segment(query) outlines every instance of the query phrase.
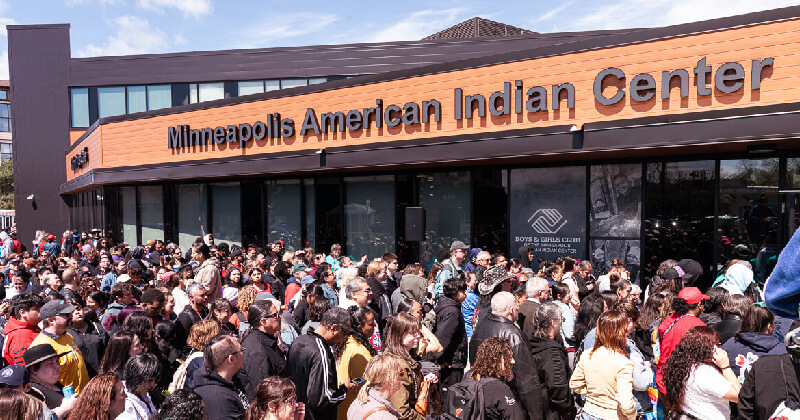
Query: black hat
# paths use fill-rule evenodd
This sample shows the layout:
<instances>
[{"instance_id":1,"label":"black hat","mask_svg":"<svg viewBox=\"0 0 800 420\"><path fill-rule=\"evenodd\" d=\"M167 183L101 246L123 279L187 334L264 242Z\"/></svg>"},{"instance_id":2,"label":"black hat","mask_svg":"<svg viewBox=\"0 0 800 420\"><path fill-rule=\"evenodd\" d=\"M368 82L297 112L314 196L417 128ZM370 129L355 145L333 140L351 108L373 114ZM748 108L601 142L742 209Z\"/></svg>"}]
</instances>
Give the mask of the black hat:
<instances>
[{"instance_id":1,"label":"black hat","mask_svg":"<svg viewBox=\"0 0 800 420\"><path fill-rule=\"evenodd\" d=\"M11 365L0 370L0 384L4 384L12 387L16 387L24 384L30 382L30 374L23 366L15 365Z\"/></svg>"},{"instance_id":2,"label":"black hat","mask_svg":"<svg viewBox=\"0 0 800 420\"><path fill-rule=\"evenodd\" d=\"M685 273L690 276L684 278L686 285L690 285L694 283L702 273L703 269L700 263L692 259L683 259L678 262L678 266L682 268Z\"/></svg>"},{"instance_id":3,"label":"black hat","mask_svg":"<svg viewBox=\"0 0 800 420\"><path fill-rule=\"evenodd\" d=\"M496 265L485 270L482 278L478 285L478 290L481 295L486 295L492 292L493 289L499 284L508 279L514 278L514 275L508 273L502 265Z\"/></svg>"},{"instance_id":4,"label":"black hat","mask_svg":"<svg viewBox=\"0 0 800 420\"><path fill-rule=\"evenodd\" d=\"M60 356L50 344L40 344L29 348L24 352L23 357L26 369L36 364L43 362L52 358Z\"/></svg>"},{"instance_id":5,"label":"black hat","mask_svg":"<svg viewBox=\"0 0 800 420\"><path fill-rule=\"evenodd\" d=\"M665 271L661 277L666 280L681 278L686 279L691 278L691 274L687 273L678 265L669 268Z\"/></svg>"}]
</instances>

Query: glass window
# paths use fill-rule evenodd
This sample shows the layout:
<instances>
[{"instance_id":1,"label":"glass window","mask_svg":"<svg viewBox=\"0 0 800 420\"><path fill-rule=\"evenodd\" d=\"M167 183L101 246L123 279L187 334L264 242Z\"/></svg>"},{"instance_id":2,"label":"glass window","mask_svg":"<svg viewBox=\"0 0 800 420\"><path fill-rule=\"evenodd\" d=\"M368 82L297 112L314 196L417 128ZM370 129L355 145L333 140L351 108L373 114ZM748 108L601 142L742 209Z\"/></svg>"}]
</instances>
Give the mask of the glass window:
<instances>
[{"instance_id":1,"label":"glass window","mask_svg":"<svg viewBox=\"0 0 800 420\"><path fill-rule=\"evenodd\" d=\"M178 185L176 195L178 211L178 239L179 245L182 250L189 250L195 239L202 236L208 232L207 207L207 194L205 184L189 184L187 185Z\"/></svg>"},{"instance_id":2,"label":"glass window","mask_svg":"<svg viewBox=\"0 0 800 420\"><path fill-rule=\"evenodd\" d=\"M132 113L143 112L147 110L147 104L146 91L145 86L127 86L127 113Z\"/></svg>"},{"instance_id":3,"label":"glass window","mask_svg":"<svg viewBox=\"0 0 800 420\"><path fill-rule=\"evenodd\" d=\"M425 209L426 219L426 241L422 242L420 248L420 262L427 267L435 257L438 250L443 247L449 247L453 241L458 240L468 243L471 237L471 197L470 172L463 172L449 172L425 174L418 174L418 191L419 205Z\"/></svg>"},{"instance_id":4,"label":"glass window","mask_svg":"<svg viewBox=\"0 0 800 420\"><path fill-rule=\"evenodd\" d=\"M151 86L147 86L148 104L148 110L154 110L172 107L172 98L171 85L153 85Z\"/></svg>"},{"instance_id":5,"label":"glass window","mask_svg":"<svg viewBox=\"0 0 800 420\"><path fill-rule=\"evenodd\" d=\"M213 234L215 239L215 243L225 242L231 245L235 244L241 246L241 194L240 183L236 182L224 183L210 184L212 200L212 218Z\"/></svg>"},{"instance_id":6,"label":"glass window","mask_svg":"<svg viewBox=\"0 0 800 420\"><path fill-rule=\"evenodd\" d=\"M0 90L0 100L8 100L8 90Z\"/></svg>"},{"instance_id":7,"label":"glass window","mask_svg":"<svg viewBox=\"0 0 800 420\"><path fill-rule=\"evenodd\" d=\"M800 158L788 158L787 161L787 185L786 183L788 189L800 189Z\"/></svg>"},{"instance_id":8,"label":"glass window","mask_svg":"<svg viewBox=\"0 0 800 420\"><path fill-rule=\"evenodd\" d=\"M70 91L71 113L71 127L82 128L89 127L89 101L88 88L72 88Z\"/></svg>"},{"instance_id":9,"label":"glass window","mask_svg":"<svg viewBox=\"0 0 800 420\"><path fill-rule=\"evenodd\" d=\"M316 77L314 78L309 78L308 80L308 84L310 85L323 83L327 82L327 78L325 77Z\"/></svg>"},{"instance_id":10,"label":"glass window","mask_svg":"<svg viewBox=\"0 0 800 420\"><path fill-rule=\"evenodd\" d=\"M301 86L307 86L308 84L308 80L304 78L302 79L282 79L281 82L281 89L285 89L290 88Z\"/></svg>"},{"instance_id":11,"label":"glass window","mask_svg":"<svg viewBox=\"0 0 800 420\"><path fill-rule=\"evenodd\" d=\"M189 100L189 104L198 103L198 85L196 84L190 84Z\"/></svg>"},{"instance_id":12,"label":"glass window","mask_svg":"<svg viewBox=\"0 0 800 420\"><path fill-rule=\"evenodd\" d=\"M316 220L315 203L316 205L315 196L315 187L313 179L303 179L303 185L305 201L305 220L306 224L305 237L307 244L309 244L313 247L316 242L316 226L315 222Z\"/></svg>"},{"instance_id":13,"label":"glass window","mask_svg":"<svg viewBox=\"0 0 800 420\"><path fill-rule=\"evenodd\" d=\"M299 249L302 245L301 236L301 222L303 214L301 209L302 195L300 180L279 180L277 181L267 181L266 186L267 208L267 241L272 242L278 240L283 240L285 245L291 246L295 249Z\"/></svg>"},{"instance_id":14,"label":"glass window","mask_svg":"<svg viewBox=\"0 0 800 420\"><path fill-rule=\"evenodd\" d=\"M347 253L357 258L366 255L372 257L377 257L388 252L395 252L395 202L394 175L354 177L344 178L345 199L344 210L344 222Z\"/></svg>"},{"instance_id":15,"label":"glass window","mask_svg":"<svg viewBox=\"0 0 800 420\"><path fill-rule=\"evenodd\" d=\"M141 214L142 234L142 241L146 242L151 239L164 240L163 197L162 187L158 185L156 186L141 186L138 188L139 196L139 206Z\"/></svg>"},{"instance_id":16,"label":"glass window","mask_svg":"<svg viewBox=\"0 0 800 420\"><path fill-rule=\"evenodd\" d=\"M697 280L697 285L703 290L710 286L715 272L713 254L715 180L715 161L705 161L648 163L646 167L644 228L647 241L644 258L648 263L643 267L645 279L649 282L656 273L659 263L667 259L681 260L687 257L700 262L704 269L703 276ZM673 239L682 238L678 241Z\"/></svg>"},{"instance_id":17,"label":"glass window","mask_svg":"<svg viewBox=\"0 0 800 420\"><path fill-rule=\"evenodd\" d=\"M203 83L199 84L199 94L198 96L199 102L202 102L220 99L224 98L224 82L219 82L217 83Z\"/></svg>"},{"instance_id":18,"label":"glass window","mask_svg":"<svg viewBox=\"0 0 800 420\"><path fill-rule=\"evenodd\" d=\"M0 143L0 160L11 160L12 158L12 144L10 143Z\"/></svg>"},{"instance_id":19,"label":"glass window","mask_svg":"<svg viewBox=\"0 0 800 420\"><path fill-rule=\"evenodd\" d=\"M238 96L251 95L251 94L262 93L264 92L264 83L261 79L257 81L244 81L238 82Z\"/></svg>"},{"instance_id":20,"label":"glass window","mask_svg":"<svg viewBox=\"0 0 800 420\"><path fill-rule=\"evenodd\" d=\"M589 235L591 240L592 261L595 272L604 274L608 272L613 259L619 259L630 273L632 282L639 283L641 274L640 266L641 256L640 240L641 234L641 220L642 168L641 164L609 164L592 166L590 170L590 197L591 203Z\"/></svg>"},{"instance_id":21,"label":"glass window","mask_svg":"<svg viewBox=\"0 0 800 420\"><path fill-rule=\"evenodd\" d=\"M274 90L278 90L281 88L279 80L265 80L264 82L265 88L265 92L274 91Z\"/></svg>"},{"instance_id":22,"label":"glass window","mask_svg":"<svg viewBox=\"0 0 800 420\"><path fill-rule=\"evenodd\" d=\"M125 87L121 86L117 87L97 88L98 100L98 115L100 118L125 114L126 109L125 94Z\"/></svg>"},{"instance_id":23,"label":"glass window","mask_svg":"<svg viewBox=\"0 0 800 420\"><path fill-rule=\"evenodd\" d=\"M538 269L538 258L552 261L559 257L575 255L582 259L585 253L586 221L585 215L586 203L586 167L580 167L562 167L517 169L511 171L510 182L509 236L511 245L509 258L528 257L524 251L520 254L520 248L527 246L534 252L531 269Z\"/></svg>"},{"instance_id":24,"label":"glass window","mask_svg":"<svg viewBox=\"0 0 800 420\"><path fill-rule=\"evenodd\" d=\"M771 271L766 261L777 253L777 235L779 200L778 188L779 172L779 158L759 159L721 160L720 167L719 226L721 235L718 239L720 244L718 264L722 265L733 259L755 259L757 254L764 264L754 266L754 272L757 279L764 281Z\"/></svg>"},{"instance_id":25,"label":"glass window","mask_svg":"<svg viewBox=\"0 0 800 420\"><path fill-rule=\"evenodd\" d=\"M123 235L123 241L128 243L132 247L138 244L136 220L136 187L120 187L121 203ZM85 209L79 206L79 211L84 214L86 213ZM85 230L86 223L81 223L80 227ZM82 195L78 195L82 199Z\"/></svg>"},{"instance_id":26,"label":"glass window","mask_svg":"<svg viewBox=\"0 0 800 420\"><path fill-rule=\"evenodd\" d=\"M0 104L0 132L11 132L11 125L10 104Z\"/></svg>"}]
</instances>

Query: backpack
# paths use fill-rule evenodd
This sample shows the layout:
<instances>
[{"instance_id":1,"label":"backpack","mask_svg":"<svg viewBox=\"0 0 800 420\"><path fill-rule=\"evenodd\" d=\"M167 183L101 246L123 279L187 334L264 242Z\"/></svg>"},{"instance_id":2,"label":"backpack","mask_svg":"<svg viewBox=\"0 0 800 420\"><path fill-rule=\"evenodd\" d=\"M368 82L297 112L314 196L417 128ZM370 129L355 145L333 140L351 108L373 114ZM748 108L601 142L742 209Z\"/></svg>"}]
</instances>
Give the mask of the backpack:
<instances>
[{"instance_id":1,"label":"backpack","mask_svg":"<svg viewBox=\"0 0 800 420\"><path fill-rule=\"evenodd\" d=\"M451 385L448 390L448 406L443 418L450 420L471 420L482 419L485 417L484 408L485 400L484 402L483 386L490 381L496 381L497 379L489 377L482 377L479 382L469 376L455 385Z\"/></svg>"},{"instance_id":2,"label":"backpack","mask_svg":"<svg viewBox=\"0 0 800 420\"><path fill-rule=\"evenodd\" d=\"M195 359L203 356L203 352L196 351L191 354L185 361L180 364L173 376L173 379L168 388L169 393L172 393L185 387L187 375L187 370L190 363Z\"/></svg>"}]
</instances>

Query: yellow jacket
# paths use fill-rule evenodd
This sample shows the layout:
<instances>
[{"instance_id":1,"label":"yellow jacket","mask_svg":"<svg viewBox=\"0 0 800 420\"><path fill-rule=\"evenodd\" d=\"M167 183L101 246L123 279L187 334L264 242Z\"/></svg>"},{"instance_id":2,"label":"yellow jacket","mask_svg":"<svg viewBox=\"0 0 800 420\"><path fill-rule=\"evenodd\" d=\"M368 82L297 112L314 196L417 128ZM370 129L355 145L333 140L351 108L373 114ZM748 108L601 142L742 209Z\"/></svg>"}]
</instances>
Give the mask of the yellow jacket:
<instances>
[{"instance_id":1,"label":"yellow jacket","mask_svg":"<svg viewBox=\"0 0 800 420\"><path fill-rule=\"evenodd\" d=\"M340 359L336 362L338 384L341 385L350 379L357 377L363 378L367 363L371 360L372 356L364 346L356 341L353 337L348 336L343 353ZM347 392L345 399L339 405L337 409L337 419L342 420L346 420L348 408L356 398L361 386L359 386Z\"/></svg>"},{"instance_id":2,"label":"yellow jacket","mask_svg":"<svg viewBox=\"0 0 800 420\"><path fill-rule=\"evenodd\" d=\"M32 342L29 348L40 344L50 344L55 350L57 354L64 354L58 359L61 366L59 381L64 387L72 385L78 395L88 383L90 379L83 357L72 336L66 333L56 340L41 332Z\"/></svg>"},{"instance_id":3,"label":"yellow jacket","mask_svg":"<svg viewBox=\"0 0 800 420\"><path fill-rule=\"evenodd\" d=\"M569 385L572 390L578 394L586 397L585 411L595 416L605 419L635 420L637 412L633 395L633 363L625 356L601 346L595 351L588 350L583 353L570 380Z\"/></svg>"}]
</instances>

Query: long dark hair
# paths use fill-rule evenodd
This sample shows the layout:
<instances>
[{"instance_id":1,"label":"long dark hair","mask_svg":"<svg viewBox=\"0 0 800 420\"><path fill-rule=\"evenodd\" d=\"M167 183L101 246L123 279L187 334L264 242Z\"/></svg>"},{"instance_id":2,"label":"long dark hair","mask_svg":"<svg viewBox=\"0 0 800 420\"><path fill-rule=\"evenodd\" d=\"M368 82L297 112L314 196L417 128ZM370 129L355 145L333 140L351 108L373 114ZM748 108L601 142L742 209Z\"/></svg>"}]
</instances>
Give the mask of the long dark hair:
<instances>
[{"instance_id":1,"label":"long dark hair","mask_svg":"<svg viewBox=\"0 0 800 420\"><path fill-rule=\"evenodd\" d=\"M122 330L129 331L137 335L141 343L145 347L145 351L152 353L156 353L157 349L154 342L152 333L154 329L152 318L148 314L140 310L130 312L123 323Z\"/></svg>"},{"instance_id":2,"label":"long dark hair","mask_svg":"<svg viewBox=\"0 0 800 420\"><path fill-rule=\"evenodd\" d=\"M122 369L129 358L130 351L135 335L132 331L119 331L111 336L105 350L104 356L100 364L99 369L99 374L112 374Z\"/></svg>"},{"instance_id":3,"label":"long dark hair","mask_svg":"<svg viewBox=\"0 0 800 420\"><path fill-rule=\"evenodd\" d=\"M579 307L575 323L574 336L577 343L582 343L589 331L596 327L597 321L604 310L605 301L599 292L592 292L584 298Z\"/></svg>"},{"instance_id":4,"label":"long dark hair","mask_svg":"<svg viewBox=\"0 0 800 420\"><path fill-rule=\"evenodd\" d=\"M368 314L371 313L375 316L374 312L368 307L360 307L356 305L351 307L347 310L351 318L351 327L348 336L354 338L355 341L365 347L369 352L371 356L375 356L377 352L362 332L363 327L365 326ZM347 340L344 340L334 348L334 354L337 361L340 360L346 346Z\"/></svg>"},{"instance_id":5,"label":"long dark hair","mask_svg":"<svg viewBox=\"0 0 800 420\"><path fill-rule=\"evenodd\" d=\"M275 311L280 311L281 309L280 305L275 306L273 300L267 299L254 302L249 308L247 314L249 326L242 336L243 341L252 331L260 326L261 320L275 313Z\"/></svg>"},{"instance_id":6,"label":"long dark hair","mask_svg":"<svg viewBox=\"0 0 800 420\"><path fill-rule=\"evenodd\" d=\"M638 322L638 327L644 330L649 331L652 324L660 319L660 308L665 298L665 296L659 293L650 295L641 310Z\"/></svg>"},{"instance_id":7,"label":"long dark hair","mask_svg":"<svg viewBox=\"0 0 800 420\"><path fill-rule=\"evenodd\" d=\"M669 390L668 394L662 394L666 406L670 411L681 412L683 407L686 385L692 370L696 365L705 364L720 370L713 364L713 356L715 348L719 341L719 334L713 329L706 326L699 326L691 329L684 335L672 353L664 366L663 375L665 387Z\"/></svg>"},{"instance_id":8,"label":"long dark hair","mask_svg":"<svg viewBox=\"0 0 800 420\"><path fill-rule=\"evenodd\" d=\"M179 389L174 392L169 394L164 401L158 413L151 420L170 420L174 419L187 420L206 420L207 417L202 398L194 391L190 389Z\"/></svg>"}]
</instances>

